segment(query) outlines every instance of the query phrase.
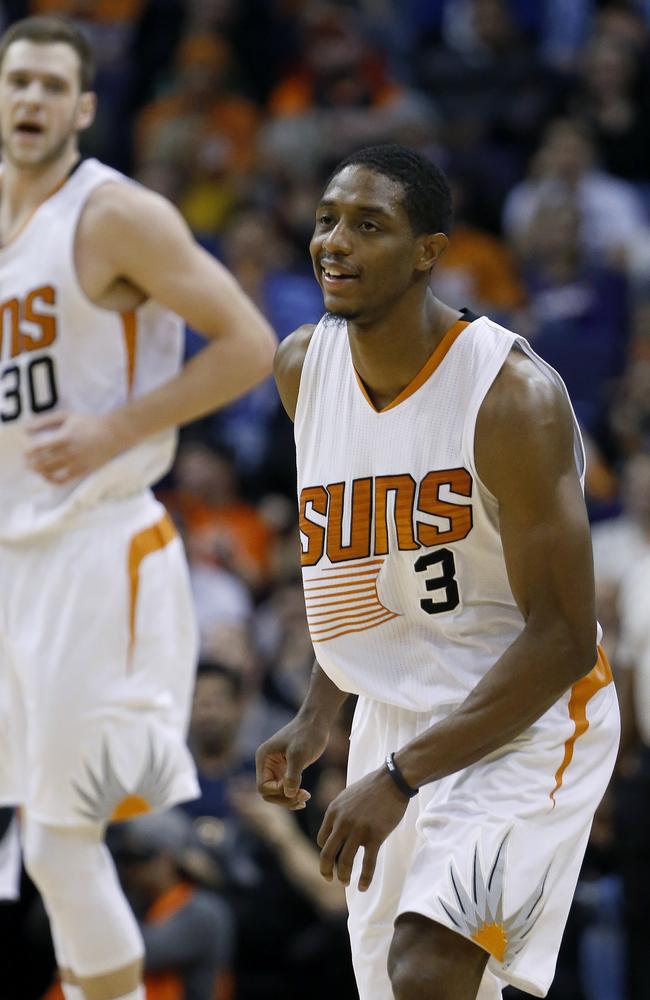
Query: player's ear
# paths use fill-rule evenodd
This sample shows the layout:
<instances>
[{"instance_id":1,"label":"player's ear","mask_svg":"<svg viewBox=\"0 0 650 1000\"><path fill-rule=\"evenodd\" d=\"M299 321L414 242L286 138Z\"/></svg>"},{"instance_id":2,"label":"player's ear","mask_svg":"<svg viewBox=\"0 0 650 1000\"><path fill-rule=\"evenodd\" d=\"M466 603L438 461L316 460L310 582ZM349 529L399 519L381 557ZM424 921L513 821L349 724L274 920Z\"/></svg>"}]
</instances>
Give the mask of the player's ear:
<instances>
[{"instance_id":1,"label":"player's ear","mask_svg":"<svg viewBox=\"0 0 650 1000\"><path fill-rule=\"evenodd\" d=\"M448 246L449 241L447 236L441 232L434 234L428 234L418 237L416 249L416 260L415 265L417 270L426 271L430 271L435 265Z\"/></svg>"},{"instance_id":2,"label":"player's ear","mask_svg":"<svg viewBox=\"0 0 650 1000\"><path fill-rule=\"evenodd\" d=\"M97 99L96 94L92 91L86 91L81 93L77 109L77 130L82 131L88 128L93 122L95 118L97 103Z\"/></svg>"}]
</instances>

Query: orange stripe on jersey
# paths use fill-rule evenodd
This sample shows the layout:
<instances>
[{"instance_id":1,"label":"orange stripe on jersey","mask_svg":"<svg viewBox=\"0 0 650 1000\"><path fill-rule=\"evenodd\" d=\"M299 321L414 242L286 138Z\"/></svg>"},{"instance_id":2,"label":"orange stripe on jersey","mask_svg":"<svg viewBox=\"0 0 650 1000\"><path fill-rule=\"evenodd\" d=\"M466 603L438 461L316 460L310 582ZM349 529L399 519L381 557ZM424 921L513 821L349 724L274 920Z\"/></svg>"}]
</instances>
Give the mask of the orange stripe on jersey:
<instances>
[{"instance_id":1,"label":"orange stripe on jersey","mask_svg":"<svg viewBox=\"0 0 650 1000\"><path fill-rule=\"evenodd\" d=\"M379 625L378 619L387 620L386 616L391 617L395 616L385 609L380 608L352 617L347 624L338 620L328 625L321 623L319 628L311 631L310 635L318 641L323 641L316 638L325 635L332 637L330 633L336 632L343 627L347 629L348 625L350 626L372 622Z\"/></svg>"},{"instance_id":2,"label":"orange stripe on jersey","mask_svg":"<svg viewBox=\"0 0 650 1000\"><path fill-rule=\"evenodd\" d=\"M315 613L309 612L309 620L318 624L320 619L327 620L331 620L338 617L343 618L348 617L340 612L342 611L338 609L333 611L326 611ZM376 607L376 600L372 600L357 605L348 609L343 609L343 611L348 610L354 613L369 608Z\"/></svg>"},{"instance_id":3,"label":"orange stripe on jersey","mask_svg":"<svg viewBox=\"0 0 650 1000\"><path fill-rule=\"evenodd\" d=\"M120 314L122 323L127 365L127 397L131 399L135 375L136 345L137 347L137 318L135 310L131 310Z\"/></svg>"},{"instance_id":4,"label":"orange stripe on jersey","mask_svg":"<svg viewBox=\"0 0 650 1000\"><path fill-rule=\"evenodd\" d=\"M414 377L408 385L389 403L380 409L376 407L370 398L363 382L354 368L355 375L360 388L370 406L378 413L383 413L397 406L417 391L429 378L442 362L457 338L469 324L466 320L458 320L444 335L442 339L423 367Z\"/></svg>"},{"instance_id":5,"label":"orange stripe on jersey","mask_svg":"<svg viewBox=\"0 0 650 1000\"><path fill-rule=\"evenodd\" d=\"M375 559L371 560L365 560L360 562L356 562L354 566L355 571L358 569L364 569L370 566L380 566L384 564L385 559ZM324 567L322 571L325 572L337 572L342 568L338 566L331 566L329 567Z\"/></svg>"},{"instance_id":6,"label":"orange stripe on jersey","mask_svg":"<svg viewBox=\"0 0 650 1000\"><path fill-rule=\"evenodd\" d=\"M337 596L341 594L361 593L366 590L371 590L374 586L374 581L359 581L356 585L352 582L347 584L319 585L304 588L305 593L310 592L311 596L307 599L311 600L316 599L324 599L330 596ZM321 593L324 591L333 591L333 593Z\"/></svg>"},{"instance_id":7,"label":"orange stripe on jersey","mask_svg":"<svg viewBox=\"0 0 650 1000\"><path fill-rule=\"evenodd\" d=\"M572 687L568 708L570 717L574 724L574 731L565 743L563 760L555 775L555 786L550 794L551 799L555 808L555 795L562 785L565 772L572 760L576 741L587 731L589 724L586 712L587 704L596 693L604 687L613 682L613 678L610 666L602 646L599 646L596 664L592 670Z\"/></svg>"},{"instance_id":8,"label":"orange stripe on jersey","mask_svg":"<svg viewBox=\"0 0 650 1000\"><path fill-rule=\"evenodd\" d=\"M359 606L359 602L375 595L374 591L356 598L349 598L339 601L329 601L325 603L315 604L311 604L307 609L308 618L314 610L323 609L328 609L337 606L344 605L344 610L352 608L356 605Z\"/></svg>"},{"instance_id":9,"label":"orange stripe on jersey","mask_svg":"<svg viewBox=\"0 0 650 1000\"><path fill-rule=\"evenodd\" d=\"M169 514L165 513L159 521L134 535L131 541L128 554L129 593L129 665L135 642L137 604L140 576L140 567L143 560L148 555L163 548L176 537L176 530Z\"/></svg>"},{"instance_id":10,"label":"orange stripe on jersey","mask_svg":"<svg viewBox=\"0 0 650 1000\"><path fill-rule=\"evenodd\" d=\"M324 642L345 634L377 626L399 615L382 604L377 589L377 578L384 560L362 561L351 567L351 572L329 577L326 584L313 577L306 577L304 581L306 613L311 636L314 642ZM355 579L360 567L372 566L376 568L358 574L371 579ZM331 584L330 580L351 576L352 580L344 579L338 583ZM341 596L343 600L333 600Z\"/></svg>"},{"instance_id":11,"label":"orange stripe on jersey","mask_svg":"<svg viewBox=\"0 0 650 1000\"><path fill-rule=\"evenodd\" d=\"M378 626L399 616L391 612L389 612L386 617L367 625L361 627L345 628L338 632L323 639L315 640L317 641L323 643L347 634L364 631Z\"/></svg>"},{"instance_id":12,"label":"orange stripe on jersey","mask_svg":"<svg viewBox=\"0 0 650 1000\"><path fill-rule=\"evenodd\" d=\"M326 579L330 580L348 578L358 578L370 576L376 578L378 571L376 570L369 570L367 571L363 572L339 573ZM315 582L314 578L307 578L306 583ZM329 567L333 569L337 567Z\"/></svg>"}]
</instances>

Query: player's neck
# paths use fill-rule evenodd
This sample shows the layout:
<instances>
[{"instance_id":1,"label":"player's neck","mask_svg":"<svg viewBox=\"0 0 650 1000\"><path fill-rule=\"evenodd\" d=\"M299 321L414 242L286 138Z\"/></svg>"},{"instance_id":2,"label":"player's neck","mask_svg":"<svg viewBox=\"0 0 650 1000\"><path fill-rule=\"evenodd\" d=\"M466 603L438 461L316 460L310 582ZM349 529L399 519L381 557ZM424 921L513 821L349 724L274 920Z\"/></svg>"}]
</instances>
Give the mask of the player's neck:
<instances>
[{"instance_id":1,"label":"player's neck","mask_svg":"<svg viewBox=\"0 0 650 1000\"><path fill-rule=\"evenodd\" d=\"M0 191L0 232L2 236L2 243L8 242L23 225L30 216L65 180L79 158L79 153L76 147L71 147L57 159L40 167L24 168L8 160L3 161Z\"/></svg>"},{"instance_id":2,"label":"player's neck","mask_svg":"<svg viewBox=\"0 0 650 1000\"><path fill-rule=\"evenodd\" d=\"M380 409L387 405L400 394L424 366L448 330L458 320L459 312L442 303L429 292L418 310L394 310L386 318L374 323L360 326L353 321L348 323L348 333L353 364L375 406Z\"/></svg>"}]
</instances>

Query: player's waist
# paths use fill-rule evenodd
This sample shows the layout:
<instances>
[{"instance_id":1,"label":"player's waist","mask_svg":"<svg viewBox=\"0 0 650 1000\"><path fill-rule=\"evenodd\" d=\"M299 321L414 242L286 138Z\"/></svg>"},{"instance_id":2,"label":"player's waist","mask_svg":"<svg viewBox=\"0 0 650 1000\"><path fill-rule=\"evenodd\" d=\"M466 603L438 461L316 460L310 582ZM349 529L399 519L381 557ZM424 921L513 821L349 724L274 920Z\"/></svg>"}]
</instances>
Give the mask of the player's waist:
<instances>
[{"instance_id":1,"label":"player's waist","mask_svg":"<svg viewBox=\"0 0 650 1000\"><path fill-rule=\"evenodd\" d=\"M49 517L42 516L33 520L29 528L17 525L13 534L5 529L0 529L0 546L11 550L34 544L40 544L45 540L57 535L68 535L73 532L100 530L103 524L119 522L138 523L148 523L160 517L164 508L156 499L149 488L145 488L126 496L116 497L106 497L86 507L80 506L51 512Z\"/></svg>"}]
</instances>

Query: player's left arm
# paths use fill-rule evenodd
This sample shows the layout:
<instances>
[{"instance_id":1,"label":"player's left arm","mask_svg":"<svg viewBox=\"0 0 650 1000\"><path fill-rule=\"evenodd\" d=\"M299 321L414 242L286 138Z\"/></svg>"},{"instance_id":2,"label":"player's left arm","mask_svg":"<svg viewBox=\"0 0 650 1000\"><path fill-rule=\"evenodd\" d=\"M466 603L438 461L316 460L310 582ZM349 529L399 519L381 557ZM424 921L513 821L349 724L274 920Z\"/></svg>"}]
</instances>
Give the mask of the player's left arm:
<instances>
[{"instance_id":1,"label":"player's left arm","mask_svg":"<svg viewBox=\"0 0 650 1000\"><path fill-rule=\"evenodd\" d=\"M476 466L482 481L498 500L501 537L510 586L525 623L520 634L479 683L456 712L395 755L407 781L415 787L460 770L509 742L532 724L578 680L594 667L597 657L592 553L587 515L574 458L572 413L563 391L544 377L527 357L514 352L498 376L479 413L475 443Z\"/></svg>"},{"instance_id":2,"label":"player's left arm","mask_svg":"<svg viewBox=\"0 0 650 1000\"><path fill-rule=\"evenodd\" d=\"M208 343L177 375L153 391L131 400L104 417L71 415L62 421L56 412L33 421L36 445L27 457L36 470L60 483L84 474L148 436L173 426L180 426L222 406L241 395L271 373L276 340L268 323L228 270L197 244L179 212L165 199L136 185L106 184L93 195L80 221L78 237L83 240L83 260L92 259L97 293L121 283L139 293L142 300L152 299L176 313L208 339Z\"/></svg>"},{"instance_id":3,"label":"player's left arm","mask_svg":"<svg viewBox=\"0 0 650 1000\"><path fill-rule=\"evenodd\" d=\"M512 355L497 378L480 411L475 441L476 463L481 479L498 500L503 549L512 592L525 620L522 631L455 712L402 748L395 747L395 760L407 782L413 789L465 768L516 738L553 705L574 682L591 670L597 658L592 555L587 517L574 458L572 413L563 392L542 376L528 359ZM359 888L365 891L371 882L380 845L400 821L409 801L382 766L341 793L328 808L318 838L323 876L349 883L354 857L361 846L365 849Z\"/></svg>"}]
</instances>

